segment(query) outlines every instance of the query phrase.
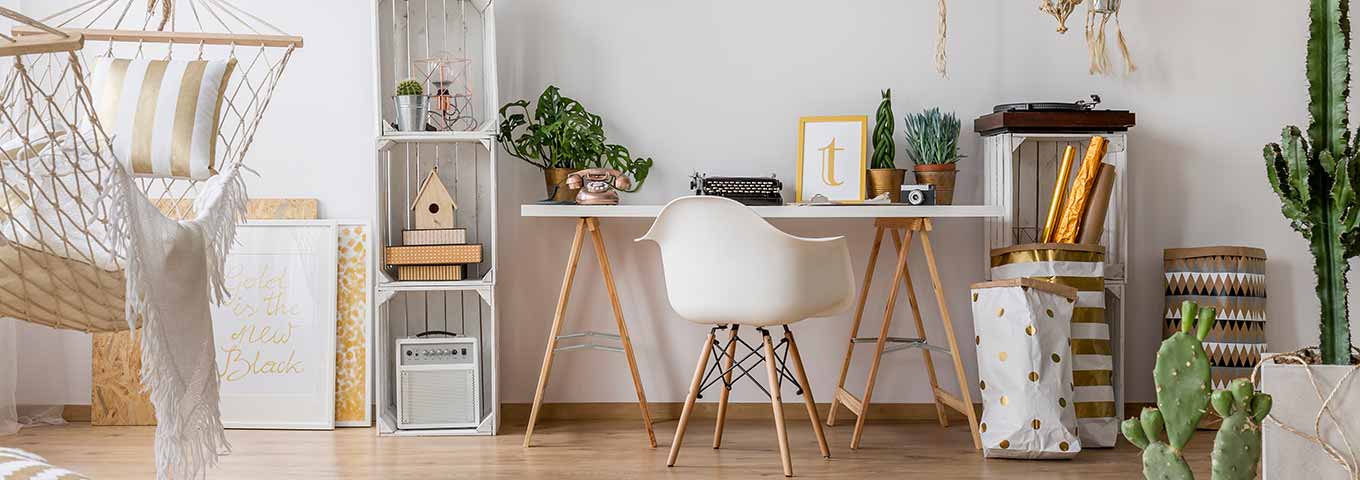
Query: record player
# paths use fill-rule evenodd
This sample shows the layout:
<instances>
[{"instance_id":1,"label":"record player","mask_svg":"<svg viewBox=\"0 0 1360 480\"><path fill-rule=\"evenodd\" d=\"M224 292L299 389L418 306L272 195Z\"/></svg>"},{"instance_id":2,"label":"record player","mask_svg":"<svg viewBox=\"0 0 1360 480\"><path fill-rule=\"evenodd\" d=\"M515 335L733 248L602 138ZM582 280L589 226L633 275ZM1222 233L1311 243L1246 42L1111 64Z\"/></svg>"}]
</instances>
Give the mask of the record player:
<instances>
[{"instance_id":1,"label":"record player","mask_svg":"<svg viewBox=\"0 0 1360 480\"><path fill-rule=\"evenodd\" d=\"M1044 133L1048 132L1081 133L1093 133L1126 131L1135 124L1135 114L1126 110L1097 110L1096 106L1101 103L1100 96L1092 94L1089 100L1080 100L1073 102L1025 102L1000 104L995 106L992 113L977 118L974 123L974 130L983 135L1002 133Z\"/></svg>"}]
</instances>

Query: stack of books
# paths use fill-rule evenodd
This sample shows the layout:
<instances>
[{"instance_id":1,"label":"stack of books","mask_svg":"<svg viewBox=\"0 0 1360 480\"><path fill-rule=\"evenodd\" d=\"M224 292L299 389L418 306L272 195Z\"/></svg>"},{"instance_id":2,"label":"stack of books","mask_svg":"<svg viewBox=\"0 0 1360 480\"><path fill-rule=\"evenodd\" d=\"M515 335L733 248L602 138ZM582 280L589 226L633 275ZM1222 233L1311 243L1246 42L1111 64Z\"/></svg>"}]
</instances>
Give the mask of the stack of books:
<instances>
[{"instance_id":1,"label":"stack of books","mask_svg":"<svg viewBox=\"0 0 1360 480\"><path fill-rule=\"evenodd\" d=\"M482 246L478 244L466 244L466 230L461 228L449 228L447 229L433 229L403 230L403 245L386 247L386 263L390 266L395 267L398 281L454 281L465 279L465 264L481 263L482 259Z\"/></svg>"}]
</instances>

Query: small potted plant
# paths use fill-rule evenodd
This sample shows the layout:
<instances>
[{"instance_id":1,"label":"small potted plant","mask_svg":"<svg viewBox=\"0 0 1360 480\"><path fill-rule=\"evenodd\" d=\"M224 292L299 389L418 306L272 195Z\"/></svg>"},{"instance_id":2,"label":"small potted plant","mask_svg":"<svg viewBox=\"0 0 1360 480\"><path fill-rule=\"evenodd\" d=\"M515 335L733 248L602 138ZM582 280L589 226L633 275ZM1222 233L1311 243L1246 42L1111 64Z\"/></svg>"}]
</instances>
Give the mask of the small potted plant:
<instances>
[{"instance_id":1,"label":"small potted plant","mask_svg":"<svg viewBox=\"0 0 1360 480\"><path fill-rule=\"evenodd\" d=\"M404 132L416 132L425 130L426 120L429 109L429 97L425 95L423 85L416 80L408 79L398 83L394 97L398 130Z\"/></svg>"},{"instance_id":2,"label":"small potted plant","mask_svg":"<svg viewBox=\"0 0 1360 480\"><path fill-rule=\"evenodd\" d=\"M567 203L575 200L579 189L569 188L567 180L571 174L584 169L605 168L617 171L619 176L630 178L619 191L635 192L641 188L653 164L652 158L634 158L625 146L607 143L601 117L589 112L580 102L562 95L556 86L548 86L531 109L528 99L505 104L500 110L499 141L506 152L543 170L549 201Z\"/></svg>"},{"instance_id":3,"label":"small potted plant","mask_svg":"<svg viewBox=\"0 0 1360 480\"><path fill-rule=\"evenodd\" d=\"M905 137L907 142L907 154L913 160L916 183L933 185L936 191L936 204L941 205L951 205L957 171L956 164L960 156L958 152L958 140L962 124L954 113L943 114L938 108L931 108L919 114L907 114L906 119Z\"/></svg>"},{"instance_id":4,"label":"small potted plant","mask_svg":"<svg viewBox=\"0 0 1360 480\"><path fill-rule=\"evenodd\" d=\"M891 100L891 89L882 91L882 100L877 111L873 137L873 150L871 166L867 173L867 184L870 198L875 198L885 193L889 194L892 203L901 203L901 186L904 182L906 170L895 167L895 146L894 137L895 118L892 111Z\"/></svg>"}]
</instances>

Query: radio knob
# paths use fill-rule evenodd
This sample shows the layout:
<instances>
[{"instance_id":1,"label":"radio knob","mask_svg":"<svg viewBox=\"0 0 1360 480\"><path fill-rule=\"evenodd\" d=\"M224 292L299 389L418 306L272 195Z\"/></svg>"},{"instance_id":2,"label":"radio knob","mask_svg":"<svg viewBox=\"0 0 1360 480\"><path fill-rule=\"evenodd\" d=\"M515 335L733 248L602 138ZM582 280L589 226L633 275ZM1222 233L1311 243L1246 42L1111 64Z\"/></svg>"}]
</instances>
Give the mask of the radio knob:
<instances>
[{"instance_id":1,"label":"radio knob","mask_svg":"<svg viewBox=\"0 0 1360 480\"><path fill-rule=\"evenodd\" d=\"M407 350L406 353L407 356L411 356L413 355L413 351L411 350Z\"/></svg>"},{"instance_id":2,"label":"radio knob","mask_svg":"<svg viewBox=\"0 0 1360 480\"><path fill-rule=\"evenodd\" d=\"M467 355L467 350L468 349L464 348L460 350L462 355Z\"/></svg>"}]
</instances>

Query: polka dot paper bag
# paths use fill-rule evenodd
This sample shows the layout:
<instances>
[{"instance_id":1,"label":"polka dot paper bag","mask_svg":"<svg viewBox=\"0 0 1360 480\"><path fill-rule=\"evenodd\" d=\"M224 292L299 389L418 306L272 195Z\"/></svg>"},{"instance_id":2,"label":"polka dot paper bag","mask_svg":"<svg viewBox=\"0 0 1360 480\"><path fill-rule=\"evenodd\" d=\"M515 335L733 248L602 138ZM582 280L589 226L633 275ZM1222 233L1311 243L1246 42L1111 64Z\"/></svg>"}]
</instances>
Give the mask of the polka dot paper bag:
<instances>
[{"instance_id":1,"label":"polka dot paper bag","mask_svg":"<svg viewBox=\"0 0 1360 480\"><path fill-rule=\"evenodd\" d=\"M1072 396L1071 375L1070 320L1077 294L1075 289L1040 280L1018 279L976 284L972 286L972 306L976 337L979 383L983 404L983 413L980 426L984 455L990 458L1046 459L1069 458L1080 451L1081 443L1076 433L1077 422Z\"/></svg>"}]
</instances>

